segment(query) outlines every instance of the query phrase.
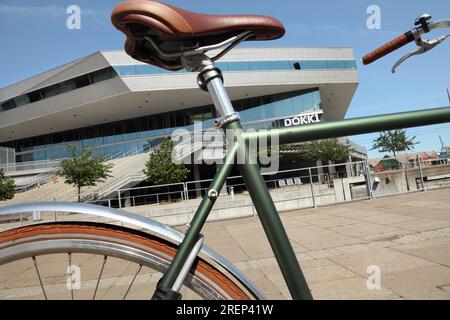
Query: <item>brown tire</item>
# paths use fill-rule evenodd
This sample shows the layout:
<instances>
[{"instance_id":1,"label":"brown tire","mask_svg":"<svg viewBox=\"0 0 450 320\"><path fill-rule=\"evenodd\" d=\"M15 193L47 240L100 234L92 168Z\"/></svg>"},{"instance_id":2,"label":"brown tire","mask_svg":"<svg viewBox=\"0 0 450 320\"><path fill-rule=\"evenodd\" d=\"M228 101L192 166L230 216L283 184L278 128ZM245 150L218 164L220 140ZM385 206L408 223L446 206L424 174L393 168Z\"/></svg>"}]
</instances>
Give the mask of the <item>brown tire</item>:
<instances>
[{"instance_id":1,"label":"brown tire","mask_svg":"<svg viewBox=\"0 0 450 320\"><path fill-rule=\"evenodd\" d=\"M149 261L156 261L156 265L148 267L164 272L176 253L177 245L141 231L107 224L80 222L62 222L60 223L53 223L25 226L5 231L0 233L0 265L21 259L38 255L64 252L105 254L100 248L105 247L109 248L107 254L113 256L145 265ZM198 294L207 299L232 299L236 300L255 299L238 280L220 270L209 262L198 256L184 284ZM137 258L133 255L126 256L127 251L133 250L139 253ZM114 246L127 249L119 252L112 250ZM80 246L81 242L91 244L84 248ZM69 243L77 242L76 246Z\"/></svg>"}]
</instances>

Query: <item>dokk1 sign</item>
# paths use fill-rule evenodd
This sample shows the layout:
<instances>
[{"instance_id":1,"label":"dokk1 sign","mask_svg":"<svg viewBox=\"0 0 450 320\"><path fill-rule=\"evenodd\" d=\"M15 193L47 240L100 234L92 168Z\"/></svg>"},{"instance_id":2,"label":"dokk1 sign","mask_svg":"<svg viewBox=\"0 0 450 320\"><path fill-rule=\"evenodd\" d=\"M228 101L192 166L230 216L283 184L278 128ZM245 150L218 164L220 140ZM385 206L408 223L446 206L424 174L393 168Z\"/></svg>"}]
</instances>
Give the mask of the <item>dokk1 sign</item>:
<instances>
[{"instance_id":1,"label":"dokk1 sign","mask_svg":"<svg viewBox=\"0 0 450 320\"><path fill-rule=\"evenodd\" d=\"M293 117L284 119L284 125L285 127L302 125L309 124L320 123L322 120L323 116L323 112L324 111L321 110L312 112L304 113L303 113Z\"/></svg>"}]
</instances>

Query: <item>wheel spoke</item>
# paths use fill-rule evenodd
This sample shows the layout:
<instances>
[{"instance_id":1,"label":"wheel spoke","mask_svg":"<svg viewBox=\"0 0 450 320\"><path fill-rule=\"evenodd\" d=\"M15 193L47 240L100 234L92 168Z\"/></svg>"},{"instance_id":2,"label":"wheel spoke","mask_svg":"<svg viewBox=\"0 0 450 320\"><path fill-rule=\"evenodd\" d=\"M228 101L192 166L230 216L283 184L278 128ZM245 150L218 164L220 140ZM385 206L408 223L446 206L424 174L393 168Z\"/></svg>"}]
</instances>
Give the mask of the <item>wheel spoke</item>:
<instances>
[{"instance_id":1,"label":"wheel spoke","mask_svg":"<svg viewBox=\"0 0 450 320\"><path fill-rule=\"evenodd\" d=\"M105 265L107 260L107 256L104 256L103 263L100 271L95 290L92 300L95 300L96 295L101 278L104 268Z\"/></svg>"},{"instance_id":2,"label":"wheel spoke","mask_svg":"<svg viewBox=\"0 0 450 320\"><path fill-rule=\"evenodd\" d=\"M142 268L142 266L140 263L139 267L132 280L123 298L123 300L125 300L135 280L137 276Z\"/></svg>"},{"instance_id":3,"label":"wheel spoke","mask_svg":"<svg viewBox=\"0 0 450 320\"><path fill-rule=\"evenodd\" d=\"M0 267L17 262L19 270L27 266L35 270L29 270L32 278L37 277L37 281L33 278L34 287L29 288L29 277L24 277L12 288L1 293L10 298L19 298L40 296L44 299L61 298L63 294L68 299L84 298L85 289L78 294L80 270L76 264L78 260L72 253L80 254L84 270L94 271L93 277L89 276L86 290L90 287L85 298L94 300L109 297L124 300L135 298L148 298L148 291L138 292L138 276L149 276L150 282L157 273L164 273L175 255L177 246L161 238L150 235L146 236L140 231L113 226L80 222L61 222L38 225L27 224L14 232L0 232ZM192 280L184 284L203 299L227 299L231 298L244 299L261 296L240 289L238 280L223 273L218 269L213 267L216 262L211 263L199 260L200 267L191 275ZM115 276L107 274L106 264L115 270L116 258L119 266L126 262L125 272ZM13 274L16 269L12 266L5 269ZM69 280L64 275L64 271L71 274ZM52 262L62 262L59 267ZM99 292L100 282L104 288ZM29 264L30 257L34 268ZM60 270L65 265L67 270ZM112 262L109 257L115 257Z\"/></svg>"},{"instance_id":4,"label":"wheel spoke","mask_svg":"<svg viewBox=\"0 0 450 320\"><path fill-rule=\"evenodd\" d=\"M37 274L40 284L45 300L48 300L47 297L42 280L40 274L39 269L37 263L36 257L34 255L32 258L34 266L35 266L35 271L36 269Z\"/></svg>"}]
</instances>

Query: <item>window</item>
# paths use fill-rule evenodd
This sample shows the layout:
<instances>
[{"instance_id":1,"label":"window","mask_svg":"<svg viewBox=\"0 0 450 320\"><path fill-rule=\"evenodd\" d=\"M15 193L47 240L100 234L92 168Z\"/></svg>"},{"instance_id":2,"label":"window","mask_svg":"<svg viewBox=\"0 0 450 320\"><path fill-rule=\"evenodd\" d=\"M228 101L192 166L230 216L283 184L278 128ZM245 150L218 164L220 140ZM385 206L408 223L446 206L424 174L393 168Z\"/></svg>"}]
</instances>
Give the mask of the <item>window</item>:
<instances>
[{"instance_id":1,"label":"window","mask_svg":"<svg viewBox=\"0 0 450 320\"><path fill-rule=\"evenodd\" d=\"M312 60L310 61L309 62L309 68L312 69L323 70L327 69L327 63L326 61L318 60Z\"/></svg>"},{"instance_id":2,"label":"window","mask_svg":"<svg viewBox=\"0 0 450 320\"><path fill-rule=\"evenodd\" d=\"M270 61L270 69L273 70L287 70L292 69L288 61Z\"/></svg>"},{"instance_id":3,"label":"window","mask_svg":"<svg viewBox=\"0 0 450 320\"><path fill-rule=\"evenodd\" d=\"M344 69L346 68L345 61L341 61L335 60L337 61L329 60L331 61L327 61L327 65L328 69Z\"/></svg>"},{"instance_id":4,"label":"window","mask_svg":"<svg viewBox=\"0 0 450 320\"><path fill-rule=\"evenodd\" d=\"M68 92L76 89L76 87L75 82L71 81L66 81L60 84L61 90L61 92Z\"/></svg>"},{"instance_id":5,"label":"window","mask_svg":"<svg viewBox=\"0 0 450 320\"><path fill-rule=\"evenodd\" d=\"M61 87L58 85L54 85L56 86L49 87L45 89L42 90L42 94L43 98L48 98L59 94L62 93Z\"/></svg>"},{"instance_id":6,"label":"window","mask_svg":"<svg viewBox=\"0 0 450 320\"><path fill-rule=\"evenodd\" d=\"M218 62L217 61L216 66L224 72L230 71L229 70L229 63L225 62Z\"/></svg>"},{"instance_id":7,"label":"window","mask_svg":"<svg viewBox=\"0 0 450 320\"><path fill-rule=\"evenodd\" d=\"M15 102L14 104L13 100L9 100L7 101L3 103L2 103L1 107L2 111L4 111L12 109L16 107Z\"/></svg>"},{"instance_id":8,"label":"window","mask_svg":"<svg viewBox=\"0 0 450 320\"><path fill-rule=\"evenodd\" d=\"M236 62L230 62L228 65L228 71L249 71L250 67L249 66L249 62L245 61L238 61Z\"/></svg>"},{"instance_id":9,"label":"window","mask_svg":"<svg viewBox=\"0 0 450 320\"><path fill-rule=\"evenodd\" d=\"M148 123L147 119L143 118L139 118L137 122L138 122L138 132L140 132L148 130Z\"/></svg>"},{"instance_id":10,"label":"window","mask_svg":"<svg viewBox=\"0 0 450 320\"><path fill-rule=\"evenodd\" d=\"M150 65L137 65L136 68L136 73L137 75L154 74L159 74L160 72L160 68Z\"/></svg>"},{"instance_id":11,"label":"window","mask_svg":"<svg viewBox=\"0 0 450 320\"><path fill-rule=\"evenodd\" d=\"M297 61L239 61L217 62L216 66L224 72L251 71L289 70L316 69L314 70L337 69L356 69L356 63L352 60L332 60L328 61L324 60L301 60ZM122 65L113 67L117 74L124 76L144 75L155 74L171 74L175 72L148 65ZM175 73L182 73L187 71L180 70Z\"/></svg>"},{"instance_id":12,"label":"window","mask_svg":"<svg viewBox=\"0 0 450 320\"><path fill-rule=\"evenodd\" d=\"M75 87L77 88L81 88L87 86L91 84L90 79L88 75L86 75L74 79Z\"/></svg>"},{"instance_id":13,"label":"window","mask_svg":"<svg viewBox=\"0 0 450 320\"><path fill-rule=\"evenodd\" d=\"M23 95L18 97L17 97L13 99L13 101L17 107L24 105L29 103L29 100L27 95Z\"/></svg>"},{"instance_id":14,"label":"window","mask_svg":"<svg viewBox=\"0 0 450 320\"><path fill-rule=\"evenodd\" d=\"M270 64L268 61L253 61L249 62L250 71L266 70L270 70L271 69Z\"/></svg>"},{"instance_id":15,"label":"window","mask_svg":"<svg viewBox=\"0 0 450 320\"><path fill-rule=\"evenodd\" d=\"M183 126L192 130L192 124L197 121L203 121L203 128L212 126L212 120L215 116L215 111L212 105L205 105L192 108L109 123L102 124L90 127L35 137L9 142L9 145L19 151L26 152L22 155L36 153L30 156L39 159L48 159L62 157L65 147L56 146L57 143L70 142L71 144L96 145L100 148L98 152L105 154L114 154L116 150L128 150L134 146L132 140L139 138L149 138L161 135L170 135L174 128ZM245 127L263 128L269 128L277 125L277 121L264 119L289 116L310 110L320 108L320 93L318 88L256 97L233 101L236 110L240 112ZM117 147L120 142L123 146ZM110 144L112 146L101 146Z\"/></svg>"},{"instance_id":16,"label":"window","mask_svg":"<svg viewBox=\"0 0 450 320\"><path fill-rule=\"evenodd\" d=\"M36 92L32 92L28 94L28 96L30 103L32 103L38 101L42 99L41 92L39 91L34 91Z\"/></svg>"},{"instance_id":17,"label":"window","mask_svg":"<svg viewBox=\"0 0 450 320\"><path fill-rule=\"evenodd\" d=\"M105 80L110 79L114 77L113 72L113 70L109 68L105 69L103 69L92 73L92 83L97 83Z\"/></svg>"},{"instance_id":18,"label":"window","mask_svg":"<svg viewBox=\"0 0 450 320\"><path fill-rule=\"evenodd\" d=\"M349 61L345 61L346 68L349 69L354 69L358 68L356 66L356 62L353 60L347 60Z\"/></svg>"},{"instance_id":19,"label":"window","mask_svg":"<svg viewBox=\"0 0 450 320\"><path fill-rule=\"evenodd\" d=\"M160 129L164 128L164 119L162 115L156 115L152 117L153 123L153 128L156 129Z\"/></svg>"},{"instance_id":20,"label":"window","mask_svg":"<svg viewBox=\"0 0 450 320\"><path fill-rule=\"evenodd\" d=\"M91 73L44 88L19 96L13 98L0 104L0 112L31 103L58 95L63 93L90 85L90 84L100 82L114 77L117 75L112 67L108 67Z\"/></svg>"},{"instance_id":21,"label":"window","mask_svg":"<svg viewBox=\"0 0 450 320\"><path fill-rule=\"evenodd\" d=\"M127 120L123 122L123 133L133 133L137 131L136 122L135 120Z\"/></svg>"},{"instance_id":22,"label":"window","mask_svg":"<svg viewBox=\"0 0 450 320\"><path fill-rule=\"evenodd\" d=\"M301 70L302 69L311 69L309 61L300 61Z\"/></svg>"}]
</instances>

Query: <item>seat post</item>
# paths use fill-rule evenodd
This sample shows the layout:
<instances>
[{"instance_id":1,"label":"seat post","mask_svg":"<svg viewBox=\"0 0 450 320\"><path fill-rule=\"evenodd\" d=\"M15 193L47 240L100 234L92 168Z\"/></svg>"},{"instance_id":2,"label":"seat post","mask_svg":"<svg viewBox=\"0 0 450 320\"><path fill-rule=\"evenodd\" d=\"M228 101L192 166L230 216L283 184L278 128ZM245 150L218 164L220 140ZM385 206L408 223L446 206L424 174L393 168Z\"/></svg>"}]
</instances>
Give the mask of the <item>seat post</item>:
<instances>
[{"instance_id":1,"label":"seat post","mask_svg":"<svg viewBox=\"0 0 450 320\"><path fill-rule=\"evenodd\" d=\"M239 116L235 111L228 94L224 86L223 76L221 71L208 56L203 54L194 56L182 57L181 60L185 69L189 71L195 71L199 72L197 79L197 83L201 89L208 92L212 99L215 108L220 118L215 121L215 127L220 128L233 121L240 120Z\"/></svg>"},{"instance_id":2,"label":"seat post","mask_svg":"<svg viewBox=\"0 0 450 320\"><path fill-rule=\"evenodd\" d=\"M234 108L231 103L230 99L221 78L216 75L218 75L217 70L206 71L208 72L202 76L206 79L212 79L207 82L206 86L209 93L210 94L217 112L222 117L228 116L234 114L235 112Z\"/></svg>"}]
</instances>

